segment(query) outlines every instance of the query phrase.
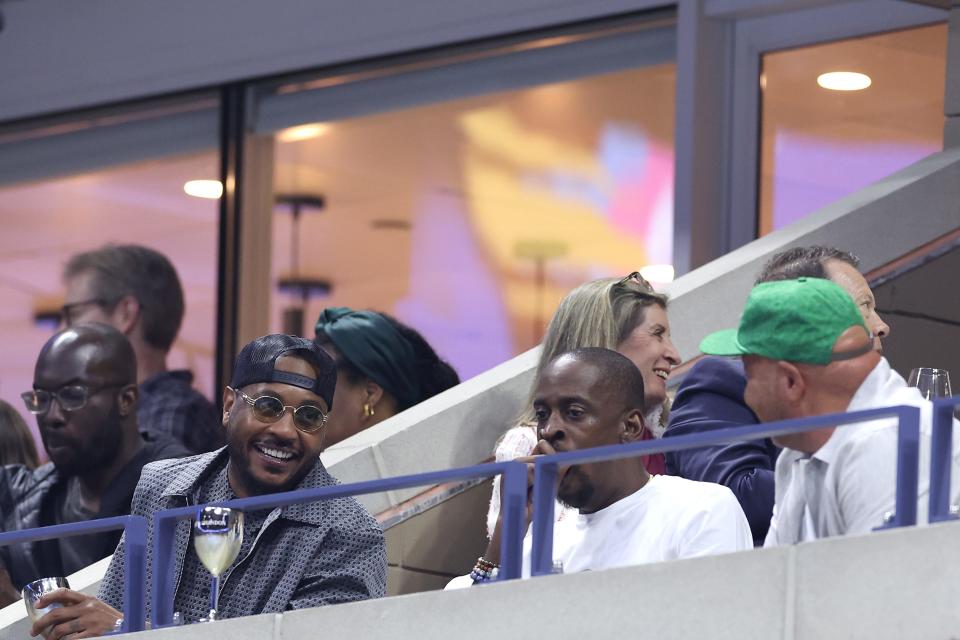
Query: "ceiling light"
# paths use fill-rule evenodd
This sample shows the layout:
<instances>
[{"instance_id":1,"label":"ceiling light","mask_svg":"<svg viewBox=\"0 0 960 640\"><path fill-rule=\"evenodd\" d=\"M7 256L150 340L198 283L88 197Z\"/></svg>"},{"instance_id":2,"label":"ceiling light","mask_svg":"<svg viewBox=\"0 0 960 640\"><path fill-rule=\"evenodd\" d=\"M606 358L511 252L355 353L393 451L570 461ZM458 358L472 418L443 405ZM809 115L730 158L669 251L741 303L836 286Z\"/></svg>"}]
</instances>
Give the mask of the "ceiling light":
<instances>
[{"instance_id":1,"label":"ceiling light","mask_svg":"<svg viewBox=\"0 0 960 640\"><path fill-rule=\"evenodd\" d=\"M673 266L668 264L655 264L645 266L640 269L641 276L652 283L656 283L663 284L673 282L675 275L675 271Z\"/></svg>"},{"instance_id":2,"label":"ceiling light","mask_svg":"<svg viewBox=\"0 0 960 640\"><path fill-rule=\"evenodd\" d=\"M872 85L872 81L870 77L861 73L845 71L836 71L822 74L816 79L819 86L825 89L839 91L856 91L865 89Z\"/></svg>"},{"instance_id":3,"label":"ceiling light","mask_svg":"<svg viewBox=\"0 0 960 640\"><path fill-rule=\"evenodd\" d=\"M184 192L188 195L195 197L209 199L219 199L222 195L223 187L220 181L216 180L191 180L184 184Z\"/></svg>"},{"instance_id":4,"label":"ceiling light","mask_svg":"<svg viewBox=\"0 0 960 640\"><path fill-rule=\"evenodd\" d=\"M278 133L278 139L282 142L295 142L314 138L324 134L329 130L329 125L321 123L313 123L285 129Z\"/></svg>"}]
</instances>

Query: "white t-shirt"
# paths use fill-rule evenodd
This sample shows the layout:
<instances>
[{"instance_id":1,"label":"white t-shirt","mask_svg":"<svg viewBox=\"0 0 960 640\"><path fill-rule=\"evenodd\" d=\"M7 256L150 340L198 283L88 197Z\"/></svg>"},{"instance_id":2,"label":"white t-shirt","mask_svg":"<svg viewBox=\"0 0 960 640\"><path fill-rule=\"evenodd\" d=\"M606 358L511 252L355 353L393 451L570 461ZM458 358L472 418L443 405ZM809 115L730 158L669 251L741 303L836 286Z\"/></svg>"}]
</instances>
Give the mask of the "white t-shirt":
<instances>
[{"instance_id":1,"label":"white t-shirt","mask_svg":"<svg viewBox=\"0 0 960 640\"><path fill-rule=\"evenodd\" d=\"M577 514L554 524L554 560L562 562L564 573L597 570L752 549L753 543L749 524L736 498L726 486L694 481L672 476L656 475L640 490L606 508L591 514ZM524 540L524 576L529 576L532 548L532 536L529 531Z\"/></svg>"},{"instance_id":2,"label":"white t-shirt","mask_svg":"<svg viewBox=\"0 0 960 640\"><path fill-rule=\"evenodd\" d=\"M554 524L554 560L562 562L564 573L597 570L752 549L753 541L749 524L737 500L728 488L717 484L693 481L673 476L656 475L651 478L643 488L610 506L591 514L574 513ZM532 532L528 529L523 548L523 577L529 577L532 549ZM471 586L470 576L461 576L450 582L446 588L453 589Z\"/></svg>"}]
</instances>

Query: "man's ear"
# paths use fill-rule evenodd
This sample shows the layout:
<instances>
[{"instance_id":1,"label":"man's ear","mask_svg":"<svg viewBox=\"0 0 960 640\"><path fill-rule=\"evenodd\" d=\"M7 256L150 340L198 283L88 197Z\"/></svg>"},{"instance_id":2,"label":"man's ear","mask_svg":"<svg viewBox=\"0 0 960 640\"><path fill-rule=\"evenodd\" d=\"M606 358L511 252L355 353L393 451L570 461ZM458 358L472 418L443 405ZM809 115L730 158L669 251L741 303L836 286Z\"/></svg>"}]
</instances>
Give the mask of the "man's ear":
<instances>
[{"instance_id":1,"label":"man's ear","mask_svg":"<svg viewBox=\"0 0 960 640\"><path fill-rule=\"evenodd\" d=\"M620 443L626 443L635 442L641 440L646 427L646 423L641 411L634 409L624 415L621 424Z\"/></svg>"},{"instance_id":2,"label":"man's ear","mask_svg":"<svg viewBox=\"0 0 960 640\"><path fill-rule=\"evenodd\" d=\"M115 327L125 335L129 336L138 322L141 314L141 306L138 300L132 295L126 295L117 303L110 315L112 323Z\"/></svg>"},{"instance_id":3,"label":"man's ear","mask_svg":"<svg viewBox=\"0 0 960 640\"><path fill-rule=\"evenodd\" d=\"M135 384L131 384L122 388L118 395L118 411L122 417L126 417L132 413L136 413L138 394L138 386Z\"/></svg>"},{"instance_id":4,"label":"man's ear","mask_svg":"<svg viewBox=\"0 0 960 640\"><path fill-rule=\"evenodd\" d=\"M794 405L800 402L805 395L807 385L802 372L799 368L792 363L785 361L777 361L777 367L778 379L777 383L783 398Z\"/></svg>"},{"instance_id":5,"label":"man's ear","mask_svg":"<svg viewBox=\"0 0 960 640\"><path fill-rule=\"evenodd\" d=\"M223 392L222 401L223 406L222 419L222 426L227 426L229 419L231 409L232 409L236 399L236 393L229 387L225 387Z\"/></svg>"}]
</instances>

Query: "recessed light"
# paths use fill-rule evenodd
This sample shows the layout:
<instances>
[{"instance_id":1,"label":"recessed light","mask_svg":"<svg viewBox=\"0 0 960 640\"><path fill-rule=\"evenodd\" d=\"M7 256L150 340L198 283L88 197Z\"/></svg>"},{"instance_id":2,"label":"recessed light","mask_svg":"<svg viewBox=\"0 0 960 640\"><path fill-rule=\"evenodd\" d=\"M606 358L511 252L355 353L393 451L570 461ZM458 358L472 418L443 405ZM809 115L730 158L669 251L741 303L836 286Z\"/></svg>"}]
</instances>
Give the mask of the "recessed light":
<instances>
[{"instance_id":1,"label":"recessed light","mask_svg":"<svg viewBox=\"0 0 960 640\"><path fill-rule=\"evenodd\" d=\"M219 199L222 195L223 191L223 187L220 181L216 180L192 180L185 183L183 189L186 194L195 197L209 199Z\"/></svg>"},{"instance_id":2,"label":"recessed light","mask_svg":"<svg viewBox=\"0 0 960 640\"><path fill-rule=\"evenodd\" d=\"M844 71L837 71L821 74L817 79L817 84L824 89L839 91L857 91L865 89L871 86L872 82L871 78L863 73Z\"/></svg>"},{"instance_id":3,"label":"recessed light","mask_svg":"<svg viewBox=\"0 0 960 640\"><path fill-rule=\"evenodd\" d=\"M675 271L673 266L668 264L656 264L643 267L639 270L642 277L651 282L663 284L673 282L675 275Z\"/></svg>"},{"instance_id":4,"label":"recessed light","mask_svg":"<svg viewBox=\"0 0 960 640\"><path fill-rule=\"evenodd\" d=\"M279 132L277 138L282 142L295 142L314 138L324 134L329 130L329 125L322 123L313 123L285 129Z\"/></svg>"}]
</instances>

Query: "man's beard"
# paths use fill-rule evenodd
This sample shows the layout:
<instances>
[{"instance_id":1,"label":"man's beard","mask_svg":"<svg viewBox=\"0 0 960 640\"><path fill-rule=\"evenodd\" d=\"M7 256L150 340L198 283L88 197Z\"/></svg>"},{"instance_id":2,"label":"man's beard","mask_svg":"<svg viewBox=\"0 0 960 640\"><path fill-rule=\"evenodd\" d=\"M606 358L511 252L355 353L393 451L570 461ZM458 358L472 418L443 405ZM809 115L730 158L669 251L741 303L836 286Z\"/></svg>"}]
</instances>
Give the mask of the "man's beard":
<instances>
[{"instance_id":1,"label":"man's beard","mask_svg":"<svg viewBox=\"0 0 960 640\"><path fill-rule=\"evenodd\" d=\"M110 466L119 454L122 440L122 418L119 412L119 408L115 403L105 421L105 426L98 432L74 449L73 454L66 459L56 460L51 455L51 460L60 474L67 477L74 476L81 476Z\"/></svg>"},{"instance_id":2,"label":"man's beard","mask_svg":"<svg viewBox=\"0 0 960 640\"><path fill-rule=\"evenodd\" d=\"M558 499L565 507L579 510L590 502L594 494L595 489L590 479L583 471L581 465L572 465L565 473L558 489Z\"/></svg>"}]
</instances>

